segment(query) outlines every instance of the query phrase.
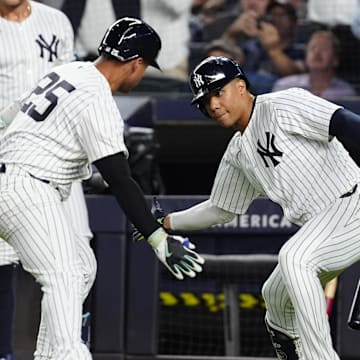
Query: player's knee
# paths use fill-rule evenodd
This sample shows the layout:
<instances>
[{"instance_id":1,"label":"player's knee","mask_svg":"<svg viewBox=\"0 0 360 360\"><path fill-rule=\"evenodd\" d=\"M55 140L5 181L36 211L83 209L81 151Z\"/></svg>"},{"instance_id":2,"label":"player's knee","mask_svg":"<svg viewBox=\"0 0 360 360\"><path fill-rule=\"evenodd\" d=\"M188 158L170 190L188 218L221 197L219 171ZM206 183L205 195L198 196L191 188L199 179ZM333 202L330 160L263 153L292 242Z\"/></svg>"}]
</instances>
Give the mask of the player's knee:
<instances>
[{"instance_id":1,"label":"player's knee","mask_svg":"<svg viewBox=\"0 0 360 360\"><path fill-rule=\"evenodd\" d=\"M299 256L297 250L285 244L280 251L278 255L278 262L282 275L285 276L293 274L295 272L301 271L301 269L307 266L306 256Z\"/></svg>"},{"instance_id":2,"label":"player's knee","mask_svg":"<svg viewBox=\"0 0 360 360\"><path fill-rule=\"evenodd\" d=\"M264 283L261 290L263 298L267 306L271 303L270 299L274 298L275 293L275 289L271 280L271 277L264 282Z\"/></svg>"}]
</instances>

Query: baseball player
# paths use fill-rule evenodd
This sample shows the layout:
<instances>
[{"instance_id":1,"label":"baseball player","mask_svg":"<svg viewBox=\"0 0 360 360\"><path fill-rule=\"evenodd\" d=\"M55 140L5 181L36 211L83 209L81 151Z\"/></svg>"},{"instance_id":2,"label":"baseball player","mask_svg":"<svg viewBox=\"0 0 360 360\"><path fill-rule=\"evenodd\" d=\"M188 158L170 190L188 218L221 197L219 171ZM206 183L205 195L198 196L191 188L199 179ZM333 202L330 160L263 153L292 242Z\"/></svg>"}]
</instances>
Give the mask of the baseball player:
<instances>
[{"instance_id":1,"label":"baseball player","mask_svg":"<svg viewBox=\"0 0 360 360\"><path fill-rule=\"evenodd\" d=\"M31 273L40 284L43 293L42 302L42 318L52 350L47 359L58 360L84 360L92 357L80 337L82 299L86 286L81 265L81 254L72 225L64 211L64 202L74 181L87 178L91 175L90 162L95 165L111 189L128 218L145 236L159 259L176 278L193 277L202 270L203 259L188 247L182 246L186 239L179 236L169 236L154 218L148 208L142 192L131 176L127 160L128 153L123 136L124 123L112 95L114 91L128 92L140 82L148 65L158 67L156 60L161 44L158 34L142 20L133 18L122 18L108 28L99 48L100 57L94 62L74 62L56 67L43 77L21 103L21 108L7 130L0 143L0 234L16 251L25 270Z\"/></svg>"},{"instance_id":2,"label":"baseball player","mask_svg":"<svg viewBox=\"0 0 360 360\"><path fill-rule=\"evenodd\" d=\"M217 121L221 126L234 128L236 132L229 143L219 166L209 199L188 209L172 213L165 217L164 224L165 229L180 230L195 230L231 221L235 214L244 214L252 201L261 194L281 205L286 217L292 222L301 226L300 230L284 244L279 254L278 264L264 285L262 291L267 307L266 324L278 359L325 360L339 360L332 344L323 289L324 284L360 259L360 193L359 188L360 170L352 158L359 160L360 117L352 112L301 89L296 88L257 96L251 94L246 76L237 63L227 57L210 57L203 60L191 73L190 81L194 97L192 101L203 113Z\"/></svg>"},{"instance_id":3,"label":"baseball player","mask_svg":"<svg viewBox=\"0 0 360 360\"><path fill-rule=\"evenodd\" d=\"M67 17L61 12L52 8L36 2L24 0L0 0L0 24L1 28L0 57L0 110L4 109L15 100L20 98L23 93L34 86L38 80L54 66L69 62L74 60L74 54L73 43L74 39L72 27ZM0 359L13 360L12 341L13 333L12 329L14 310L14 266L18 261L18 256L8 243L0 239ZM87 245L92 237L88 222L87 210L80 181L73 184L70 198L64 204L69 215L73 220L79 243L85 273L88 279L88 290L94 281L96 270L96 261L92 251ZM46 341L45 330L41 321L41 330L36 355L44 357L51 351ZM0 123L1 136L13 117L5 115L1 117Z\"/></svg>"}]
</instances>

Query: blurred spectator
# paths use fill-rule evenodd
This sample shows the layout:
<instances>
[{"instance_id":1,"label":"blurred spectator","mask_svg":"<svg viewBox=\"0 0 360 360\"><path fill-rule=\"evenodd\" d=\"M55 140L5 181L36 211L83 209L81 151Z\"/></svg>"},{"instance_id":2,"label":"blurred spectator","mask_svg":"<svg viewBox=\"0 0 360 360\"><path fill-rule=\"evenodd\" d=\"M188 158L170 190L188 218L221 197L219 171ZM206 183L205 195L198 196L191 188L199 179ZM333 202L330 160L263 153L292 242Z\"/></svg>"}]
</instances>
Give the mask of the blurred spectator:
<instances>
[{"instance_id":1,"label":"blurred spectator","mask_svg":"<svg viewBox=\"0 0 360 360\"><path fill-rule=\"evenodd\" d=\"M86 60L94 60L98 55L97 49L102 37L109 25L119 18L126 16L131 16L140 17L140 0L123 1L111 0L40 0L46 4L55 7L63 11L69 18L74 30L75 38L75 51L78 58Z\"/></svg>"},{"instance_id":2,"label":"blurred spectator","mask_svg":"<svg viewBox=\"0 0 360 360\"><path fill-rule=\"evenodd\" d=\"M359 69L360 57L360 43L358 38L354 35L351 27L357 10L357 0L332 0L331 3L327 0L308 0L307 10L307 20L313 28L330 30L336 35L340 42L341 47L340 62L337 72L341 77L349 82L355 87L360 89L360 73Z\"/></svg>"},{"instance_id":3,"label":"blurred spectator","mask_svg":"<svg viewBox=\"0 0 360 360\"><path fill-rule=\"evenodd\" d=\"M285 76L298 73L304 71L304 45L295 43L294 39L296 31L297 21L296 9L291 4L274 1L268 6L265 17L258 22L257 32L255 37L245 42L241 46L245 54L245 60L243 67L245 71L252 71L279 76Z\"/></svg>"},{"instance_id":4,"label":"blurred spectator","mask_svg":"<svg viewBox=\"0 0 360 360\"><path fill-rule=\"evenodd\" d=\"M297 15L295 7L289 3L285 3L278 1L272 1L264 8L265 0L256 1L254 0L241 0L243 12L224 34L223 38L228 40L242 48L244 55L244 62L241 64L249 77L253 78L253 91L258 94L271 91L274 83L279 77L300 73L304 71L305 45L295 42L295 37L297 25Z\"/></svg>"},{"instance_id":5,"label":"blurred spectator","mask_svg":"<svg viewBox=\"0 0 360 360\"><path fill-rule=\"evenodd\" d=\"M239 10L240 14L223 33L223 36L227 41L239 44L240 45L246 40L250 38L256 37L258 34L258 21L265 15L267 7L268 7L271 1L269 0L239 0L240 8Z\"/></svg>"},{"instance_id":6,"label":"blurred spectator","mask_svg":"<svg viewBox=\"0 0 360 360\"><path fill-rule=\"evenodd\" d=\"M339 57L340 45L338 40L332 32L328 31L316 31L311 37L307 46L306 53L306 64L308 72L305 74L301 74L285 77L279 80L274 84L273 91L282 90L293 87L298 87L306 89L310 91L314 94L329 99L334 99L345 96L352 96L357 94L354 89L350 84L336 76L335 70L339 64Z\"/></svg>"},{"instance_id":7,"label":"blurred spectator","mask_svg":"<svg viewBox=\"0 0 360 360\"><path fill-rule=\"evenodd\" d=\"M146 74L153 76L164 76L183 81L187 81L188 75L188 60L189 52L190 30L189 24L192 0L141 0L141 17L153 27L159 34L162 40L162 47L158 58L158 62L163 72L153 71L149 68Z\"/></svg>"},{"instance_id":8,"label":"blurred spectator","mask_svg":"<svg viewBox=\"0 0 360 360\"><path fill-rule=\"evenodd\" d=\"M357 0L357 6L355 14L351 23L351 30L354 36L358 39L360 39L360 0Z\"/></svg>"}]
</instances>

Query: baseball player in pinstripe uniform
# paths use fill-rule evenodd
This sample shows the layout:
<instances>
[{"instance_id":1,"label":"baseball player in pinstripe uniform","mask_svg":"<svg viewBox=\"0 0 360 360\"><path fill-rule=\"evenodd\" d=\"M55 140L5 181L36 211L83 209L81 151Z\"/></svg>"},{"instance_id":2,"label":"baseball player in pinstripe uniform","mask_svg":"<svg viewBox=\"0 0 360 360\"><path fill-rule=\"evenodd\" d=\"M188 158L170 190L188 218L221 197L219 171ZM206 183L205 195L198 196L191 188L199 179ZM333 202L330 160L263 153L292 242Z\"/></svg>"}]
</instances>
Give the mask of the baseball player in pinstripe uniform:
<instances>
[{"instance_id":1,"label":"baseball player in pinstripe uniform","mask_svg":"<svg viewBox=\"0 0 360 360\"><path fill-rule=\"evenodd\" d=\"M46 357L35 354L35 359L70 360L84 360L92 357L80 337L82 299L89 289L81 265L81 252L72 223L64 210L64 202L68 196L72 182L87 178L91 175L90 163L94 163L110 187L129 219L145 236L159 259L176 278L193 277L202 270L203 259L188 247L182 246L186 239L179 236L169 236L154 218L148 208L142 192L131 177L127 159L128 152L124 143L123 132L124 124L112 95L114 91L127 92L137 85L149 65L157 67L156 58L161 46L159 35L148 25L139 19L125 17L115 22L107 31L99 48L100 57L94 62L74 62L53 68L21 102L19 111L0 142L0 234L16 251L25 270L31 273L40 284L43 292L42 305L42 322L53 352Z\"/></svg>"},{"instance_id":2,"label":"baseball player in pinstripe uniform","mask_svg":"<svg viewBox=\"0 0 360 360\"><path fill-rule=\"evenodd\" d=\"M24 0L0 0L0 111L16 99L20 98L23 93L34 86L38 80L54 66L74 61L74 54L73 43L74 39L72 27L67 17L61 12L52 8L36 2ZM0 239L0 359L13 359L12 350L12 326L14 310L14 264L18 262L18 257L13 248L6 242ZM89 280L89 287L94 280L96 271L96 261L90 248L86 245L92 237L88 222L87 211L83 194L81 183L77 181L72 188L71 196L64 204L73 222L82 248L82 256L84 271ZM43 356L50 352L42 326L37 349L38 356ZM13 117L8 116L0 119L1 135Z\"/></svg>"},{"instance_id":3,"label":"baseball player in pinstripe uniform","mask_svg":"<svg viewBox=\"0 0 360 360\"><path fill-rule=\"evenodd\" d=\"M209 199L191 208L165 216L164 229L181 230L195 230L231 221L235 214L243 214L255 198L262 195L281 205L285 215L289 220L301 226L300 230L286 242L280 251L277 266L263 286L263 295L267 306L266 323L278 359L325 360L339 360L338 356L332 345L323 289L323 285L360 259L360 193L358 186L360 179L360 170L354 160L359 161L360 116L299 88L255 96L248 91L249 83L243 71L233 60L223 57L210 57L203 60L192 72L190 80L194 96L193 101L201 111L225 127L233 127L236 131L221 160Z\"/></svg>"}]
</instances>

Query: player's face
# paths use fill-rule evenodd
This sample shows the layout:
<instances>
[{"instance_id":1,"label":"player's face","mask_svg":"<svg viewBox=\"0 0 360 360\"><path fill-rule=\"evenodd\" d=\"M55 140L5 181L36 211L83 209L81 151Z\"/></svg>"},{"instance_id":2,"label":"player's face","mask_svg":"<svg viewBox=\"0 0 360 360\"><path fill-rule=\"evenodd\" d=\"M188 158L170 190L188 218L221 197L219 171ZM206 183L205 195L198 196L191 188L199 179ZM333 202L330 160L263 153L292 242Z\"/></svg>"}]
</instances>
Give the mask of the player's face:
<instances>
[{"instance_id":1,"label":"player's face","mask_svg":"<svg viewBox=\"0 0 360 360\"><path fill-rule=\"evenodd\" d=\"M245 83L243 80L238 79L234 79L219 90L209 93L204 99L205 108L210 116L216 120L221 126L228 128L232 127L238 129L243 129L244 114L246 113L245 108L247 105L242 104L241 98L243 94L247 93Z\"/></svg>"}]
</instances>

